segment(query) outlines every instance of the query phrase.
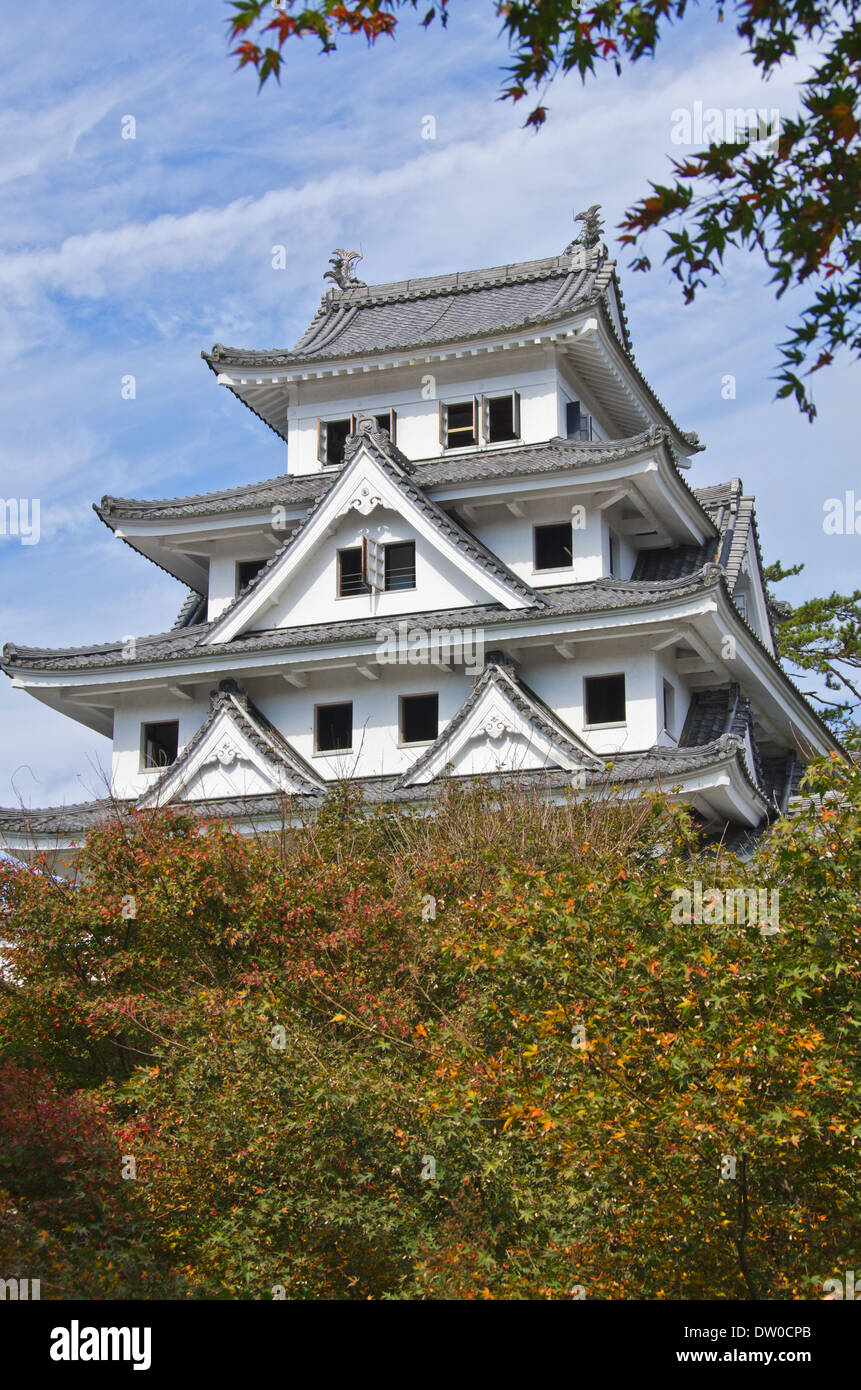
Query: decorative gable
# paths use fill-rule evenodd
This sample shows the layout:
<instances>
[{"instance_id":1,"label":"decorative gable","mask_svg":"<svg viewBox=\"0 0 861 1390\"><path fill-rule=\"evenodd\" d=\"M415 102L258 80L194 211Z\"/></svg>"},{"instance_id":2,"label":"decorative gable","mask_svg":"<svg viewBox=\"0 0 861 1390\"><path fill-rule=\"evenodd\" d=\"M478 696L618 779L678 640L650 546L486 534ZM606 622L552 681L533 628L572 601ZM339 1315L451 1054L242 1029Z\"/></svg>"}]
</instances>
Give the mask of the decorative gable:
<instances>
[{"instance_id":1,"label":"decorative gable","mask_svg":"<svg viewBox=\"0 0 861 1390\"><path fill-rule=\"evenodd\" d=\"M309 766L232 680L224 680L211 696L211 709L204 723L178 759L139 801L139 808L149 808L177 801L240 799L262 795L291 795L314 796L323 791L323 784Z\"/></svg>"},{"instance_id":2,"label":"decorative gable","mask_svg":"<svg viewBox=\"0 0 861 1390\"><path fill-rule=\"evenodd\" d=\"M464 587L463 606L477 602L498 603L508 611L544 603L543 599L486 548L433 503L410 478L408 462L391 443L377 432L373 421L362 420L358 434L348 440L347 461L327 493L292 536L213 627L206 640L215 645L230 641L249 629L273 626L273 610L279 610L280 625L289 625L292 617L283 611L288 592L302 593L303 579L299 577L346 516L369 518L378 511L393 514L432 550ZM429 595L424 606L429 609L458 606Z\"/></svg>"},{"instance_id":3,"label":"decorative gable","mask_svg":"<svg viewBox=\"0 0 861 1390\"><path fill-rule=\"evenodd\" d=\"M604 763L519 679L503 658L491 655L484 671L467 700L436 741L399 780L399 787L427 784L443 774L465 775L561 768L566 771L600 771Z\"/></svg>"}]
</instances>

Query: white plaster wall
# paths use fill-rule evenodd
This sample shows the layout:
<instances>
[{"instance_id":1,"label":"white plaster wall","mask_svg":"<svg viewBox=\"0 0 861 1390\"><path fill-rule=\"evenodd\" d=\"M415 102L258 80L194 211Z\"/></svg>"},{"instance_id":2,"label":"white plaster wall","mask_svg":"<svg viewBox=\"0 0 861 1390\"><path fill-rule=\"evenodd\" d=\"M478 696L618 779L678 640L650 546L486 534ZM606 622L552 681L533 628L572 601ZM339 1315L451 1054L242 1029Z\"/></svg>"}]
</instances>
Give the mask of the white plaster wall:
<instances>
[{"instance_id":1,"label":"white plaster wall","mask_svg":"<svg viewBox=\"0 0 861 1390\"><path fill-rule=\"evenodd\" d=\"M571 500L559 499L529 504L528 514L522 518L498 513L485 520L486 513L479 512L477 521L469 527L478 538L521 578L535 588L589 581L609 572L604 556L606 545L601 514L585 500L584 526L574 524L572 531L573 565L557 570L535 570L534 565L534 549L533 528L537 525L565 522L573 517Z\"/></svg>"},{"instance_id":2,"label":"white plaster wall","mask_svg":"<svg viewBox=\"0 0 861 1390\"><path fill-rule=\"evenodd\" d=\"M309 674L307 687L298 690L277 677L253 678L244 683L252 700L324 779L352 776L368 777L399 774L411 765L426 745L399 746L399 695L439 693L440 732L472 691L475 678L459 667L451 673L426 664L379 666L379 680L366 680L354 668ZM646 749L658 740L661 720L659 698L661 673L666 667L642 643L606 640L568 661L547 654L531 656L525 651L518 671L522 679L598 754ZM201 726L209 707L207 687L198 686L193 701L180 701L166 693L161 697L129 696L117 711L113 765L115 794L125 797L143 794L158 774L141 772L141 722L179 718L181 749ZM591 729L584 728L584 676L610 674L624 670L626 677L627 721L623 728ZM349 753L321 754L314 749L314 706L348 700L353 702L354 747ZM680 729L686 706L683 696L676 710Z\"/></svg>"},{"instance_id":3,"label":"white plaster wall","mask_svg":"<svg viewBox=\"0 0 861 1390\"><path fill-rule=\"evenodd\" d=\"M112 762L112 782L114 794L120 797L137 796L149 789L160 774L158 770L142 771L142 724L179 720L179 745L180 753L201 726L209 710L208 688L200 687L194 700L180 700L166 691L137 694L123 697L117 705L114 722L114 742Z\"/></svg>"},{"instance_id":4,"label":"white plaster wall","mask_svg":"<svg viewBox=\"0 0 861 1390\"><path fill-rule=\"evenodd\" d=\"M616 752L641 750L656 744L659 730L659 717L656 696L655 654L636 641L608 639L585 648L574 643L574 657L570 660L548 657L529 663L526 652L517 673L597 754L608 755ZM585 701L584 678L589 677L622 673L626 676L626 721L624 727L588 728L585 724Z\"/></svg>"},{"instance_id":5,"label":"white plaster wall","mask_svg":"<svg viewBox=\"0 0 861 1390\"><path fill-rule=\"evenodd\" d=\"M323 542L308 563L293 577L278 606L266 612L258 625L262 627L285 627L459 607L489 601L487 591L441 554L435 546L416 534L396 513L377 510L368 518L345 515L335 533ZM572 502L562 498L529 504L527 516L517 517L500 509L483 509L468 525L472 533L525 582L537 588L584 582L609 575L609 519L584 497L579 502L572 529L573 565L559 569L537 571L534 566L534 526L572 519ZM337 550L361 544L362 535L374 536L380 544L404 540L416 540L416 589L369 596L337 597ZM250 559L248 542L240 556L224 552L213 556L210 566L209 620L219 616L235 598L236 559ZM636 549L616 530L620 545L621 578L629 578L636 562Z\"/></svg>"},{"instance_id":6,"label":"white plaster wall","mask_svg":"<svg viewBox=\"0 0 861 1390\"><path fill-rule=\"evenodd\" d=\"M288 409L289 467L290 474L313 473L322 469L317 456L317 420L345 418L352 413L379 414L393 407L397 413L396 444L409 459L430 458L457 452L476 452L476 445L467 451L444 450L439 440L439 402L459 401L476 396L501 394L515 388L521 396L521 443L543 442L565 432L564 401L561 395L561 378L552 349L533 348L472 356L465 350L460 358L440 363L417 362L414 368L365 372L358 367L351 377L341 376L330 382L314 381L292 385ZM566 398L573 398L571 386L566 382ZM496 450L501 445L482 445Z\"/></svg>"},{"instance_id":7,"label":"white plaster wall","mask_svg":"<svg viewBox=\"0 0 861 1390\"><path fill-rule=\"evenodd\" d=\"M341 518L336 531L325 540L291 579L278 604L261 617L260 627L286 627L374 618L382 620L393 615L465 607L493 601L491 596L425 538L418 535L395 513L377 508L368 518L351 511ZM374 537L381 544L414 540L416 547L416 587L412 589L339 598L337 594L337 550L359 546L363 535Z\"/></svg>"},{"instance_id":8,"label":"white plaster wall","mask_svg":"<svg viewBox=\"0 0 861 1390\"><path fill-rule=\"evenodd\" d=\"M672 655L673 648L669 647L656 654L655 671L655 694L658 734L656 741L663 746L672 747L677 746L684 726L692 695L692 690L689 684L675 669L675 660ZM665 679L673 689L675 698L674 724L669 734L662 731L663 711L663 683Z\"/></svg>"},{"instance_id":9,"label":"white plaster wall","mask_svg":"<svg viewBox=\"0 0 861 1390\"><path fill-rule=\"evenodd\" d=\"M236 596L237 582L237 562L253 560L267 560L273 553L272 545L268 546L262 537L255 541L245 538L240 542L228 539L218 544L210 558L207 620L211 621L220 615L233 601Z\"/></svg>"}]
</instances>

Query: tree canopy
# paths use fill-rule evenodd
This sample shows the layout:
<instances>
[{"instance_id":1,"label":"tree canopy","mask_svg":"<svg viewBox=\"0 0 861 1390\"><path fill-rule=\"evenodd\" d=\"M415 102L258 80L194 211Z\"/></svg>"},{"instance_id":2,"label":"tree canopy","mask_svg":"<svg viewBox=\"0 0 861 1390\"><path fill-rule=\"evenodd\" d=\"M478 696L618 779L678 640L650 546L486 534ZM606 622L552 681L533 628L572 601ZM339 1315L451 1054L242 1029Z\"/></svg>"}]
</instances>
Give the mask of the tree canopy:
<instances>
[{"instance_id":1,"label":"tree canopy","mask_svg":"<svg viewBox=\"0 0 861 1390\"><path fill-rule=\"evenodd\" d=\"M42 1297L137 1296L335 1299L823 1298L826 1282L852 1267L861 1236L858 1148L861 1137L861 772L836 760L814 768L806 810L776 825L747 862L700 844L689 815L658 798L551 806L521 789L505 795L453 785L432 818L355 806L349 789L335 792L315 824L274 839L249 839L181 812L119 814L89 839L77 884L58 882L43 869L0 864L4 949L0 1013L0 1255L42 1280Z\"/></svg>"}]
</instances>

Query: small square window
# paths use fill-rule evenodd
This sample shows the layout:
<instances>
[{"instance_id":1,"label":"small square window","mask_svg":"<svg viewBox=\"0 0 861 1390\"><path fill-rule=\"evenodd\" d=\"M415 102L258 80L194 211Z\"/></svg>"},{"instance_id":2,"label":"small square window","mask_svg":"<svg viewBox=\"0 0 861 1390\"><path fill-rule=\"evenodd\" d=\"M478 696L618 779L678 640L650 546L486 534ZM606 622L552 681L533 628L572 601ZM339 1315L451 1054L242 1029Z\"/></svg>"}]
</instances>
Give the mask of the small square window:
<instances>
[{"instance_id":1,"label":"small square window","mask_svg":"<svg viewBox=\"0 0 861 1390\"><path fill-rule=\"evenodd\" d=\"M585 678L585 721L587 726L624 723L626 719L625 677L623 673L615 675L590 677Z\"/></svg>"},{"instance_id":2,"label":"small square window","mask_svg":"<svg viewBox=\"0 0 861 1390\"><path fill-rule=\"evenodd\" d=\"M572 526L571 522L555 524L534 527L534 569L541 570L564 568L571 568L573 561Z\"/></svg>"},{"instance_id":3,"label":"small square window","mask_svg":"<svg viewBox=\"0 0 861 1390\"><path fill-rule=\"evenodd\" d=\"M566 402L566 434L567 438L587 441L591 439L593 434L591 417L585 412L579 400Z\"/></svg>"},{"instance_id":4,"label":"small square window","mask_svg":"<svg viewBox=\"0 0 861 1390\"><path fill-rule=\"evenodd\" d=\"M440 403L441 440L445 448L455 448L473 446L478 443L477 401L473 399L468 401L453 403Z\"/></svg>"},{"instance_id":5,"label":"small square window","mask_svg":"<svg viewBox=\"0 0 861 1390\"><path fill-rule=\"evenodd\" d=\"M318 425L318 459L328 467L343 464L346 440L353 430L353 421L351 416L343 419L320 421Z\"/></svg>"},{"instance_id":6,"label":"small square window","mask_svg":"<svg viewBox=\"0 0 861 1390\"><path fill-rule=\"evenodd\" d=\"M384 583L386 591L396 591L416 588L415 543L411 541L391 544L384 546Z\"/></svg>"},{"instance_id":7,"label":"small square window","mask_svg":"<svg viewBox=\"0 0 861 1390\"><path fill-rule=\"evenodd\" d=\"M143 765L145 769L154 769L165 768L175 763L178 755L178 738L179 726L178 721L168 721L143 724Z\"/></svg>"},{"instance_id":8,"label":"small square window","mask_svg":"<svg viewBox=\"0 0 861 1390\"><path fill-rule=\"evenodd\" d=\"M250 560L238 562L236 567L237 575L237 593L242 592L251 582L266 564L266 560Z\"/></svg>"},{"instance_id":9,"label":"small square window","mask_svg":"<svg viewBox=\"0 0 861 1390\"><path fill-rule=\"evenodd\" d=\"M509 441L520 437L520 426L519 393L512 392L496 397L488 397L484 399L484 432L486 441L492 443Z\"/></svg>"},{"instance_id":10,"label":"small square window","mask_svg":"<svg viewBox=\"0 0 861 1390\"><path fill-rule=\"evenodd\" d=\"M338 551L338 597L344 597L370 593L363 571L363 553L361 547L353 547Z\"/></svg>"},{"instance_id":11,"label":"small square window","mask_svg":"<svg viewBox=\"0 0 861 1390\"><path fill-rule=\"evenodd\" d=\"M318 752L350 750L352 746L352 732L353 710L352 702L316 706L315 714L315 745Z\"/></svg>"},{"instance_id":12,"label":"small square window","mask_svg":"<svg viewBox=\"0 0 861 1390\"><path fill-rule=\"evenodd\" d=\"M438 693L400 697L400 741L404 744L408 744L432 741L437 738L439 729L438 710Z\"/></svg>"}]
</instances>

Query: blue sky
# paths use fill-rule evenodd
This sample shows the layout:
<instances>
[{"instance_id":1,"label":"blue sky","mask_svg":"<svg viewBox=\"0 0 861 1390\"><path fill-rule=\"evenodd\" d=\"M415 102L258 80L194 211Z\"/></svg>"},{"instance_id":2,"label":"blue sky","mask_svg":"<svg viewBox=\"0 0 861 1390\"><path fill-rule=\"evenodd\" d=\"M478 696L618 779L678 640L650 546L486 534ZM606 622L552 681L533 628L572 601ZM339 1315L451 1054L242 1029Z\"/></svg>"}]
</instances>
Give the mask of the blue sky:
<instances>
[{"instance_id":1,"label":"blue sky","mask_svg":"<svg viewBox=\"0 0 861 1390\"><path fill-rule=\"evenodd\" d=\"M208 0L154 0L146 6L31 1L6 18L0 80L0 498L40 498L43 536L35 547L0 535L0 641L70 646L169 628L185 594L181 586L110 536L90 508L104 493L155 498L240 484L284 471L283 443L218 386L198 355L215 342L261 348L291 345L317 309L331 247L362 248L361 278L372 282L552 255L571 240L574 210L599 201L611 230L626 207L668 172L674 110L701 101L707 107L768 106L792 114L803 63L762 87L730 26L698 12L673 31L658 58L617 80L610 69L584 88L572 77L550 89L550 123L537 134L522 129L523 112L495 99L507 55L490 0L454 0L448 31L422 30L407 10L397 42L346 41L327 58L310 41L293 47L280 88L235 71L225 43L225 5ZM659 268L646 277L625 270L629 255L617 249L637 362L675 418L708 445L689 475L695 486L739 475L757 496L765 557L807 561L804 576L784 586L787 599L857 585L861 537L823 534L823 502L855 486L855 441L848 408L859 370L844 362L817 381L818 421L810 427L791 404L773 402L775 349L794 306L775 302L760 263L748 255L730 260L727 277L687 307L661 262L660 236L648 249ZM56 805L98 795L109 743L11 688L5 677L0 685L0 804ZM272 269L272 246L287 247L287 270ZM121 399L121 379L136 376L136 400ZM437 139L422 140L422 119L435 116ZM722 399L721 380L736 376L736 399ZM134 116L136 139L121 138L126 116Z\"/></svg>"}]
</instances>

